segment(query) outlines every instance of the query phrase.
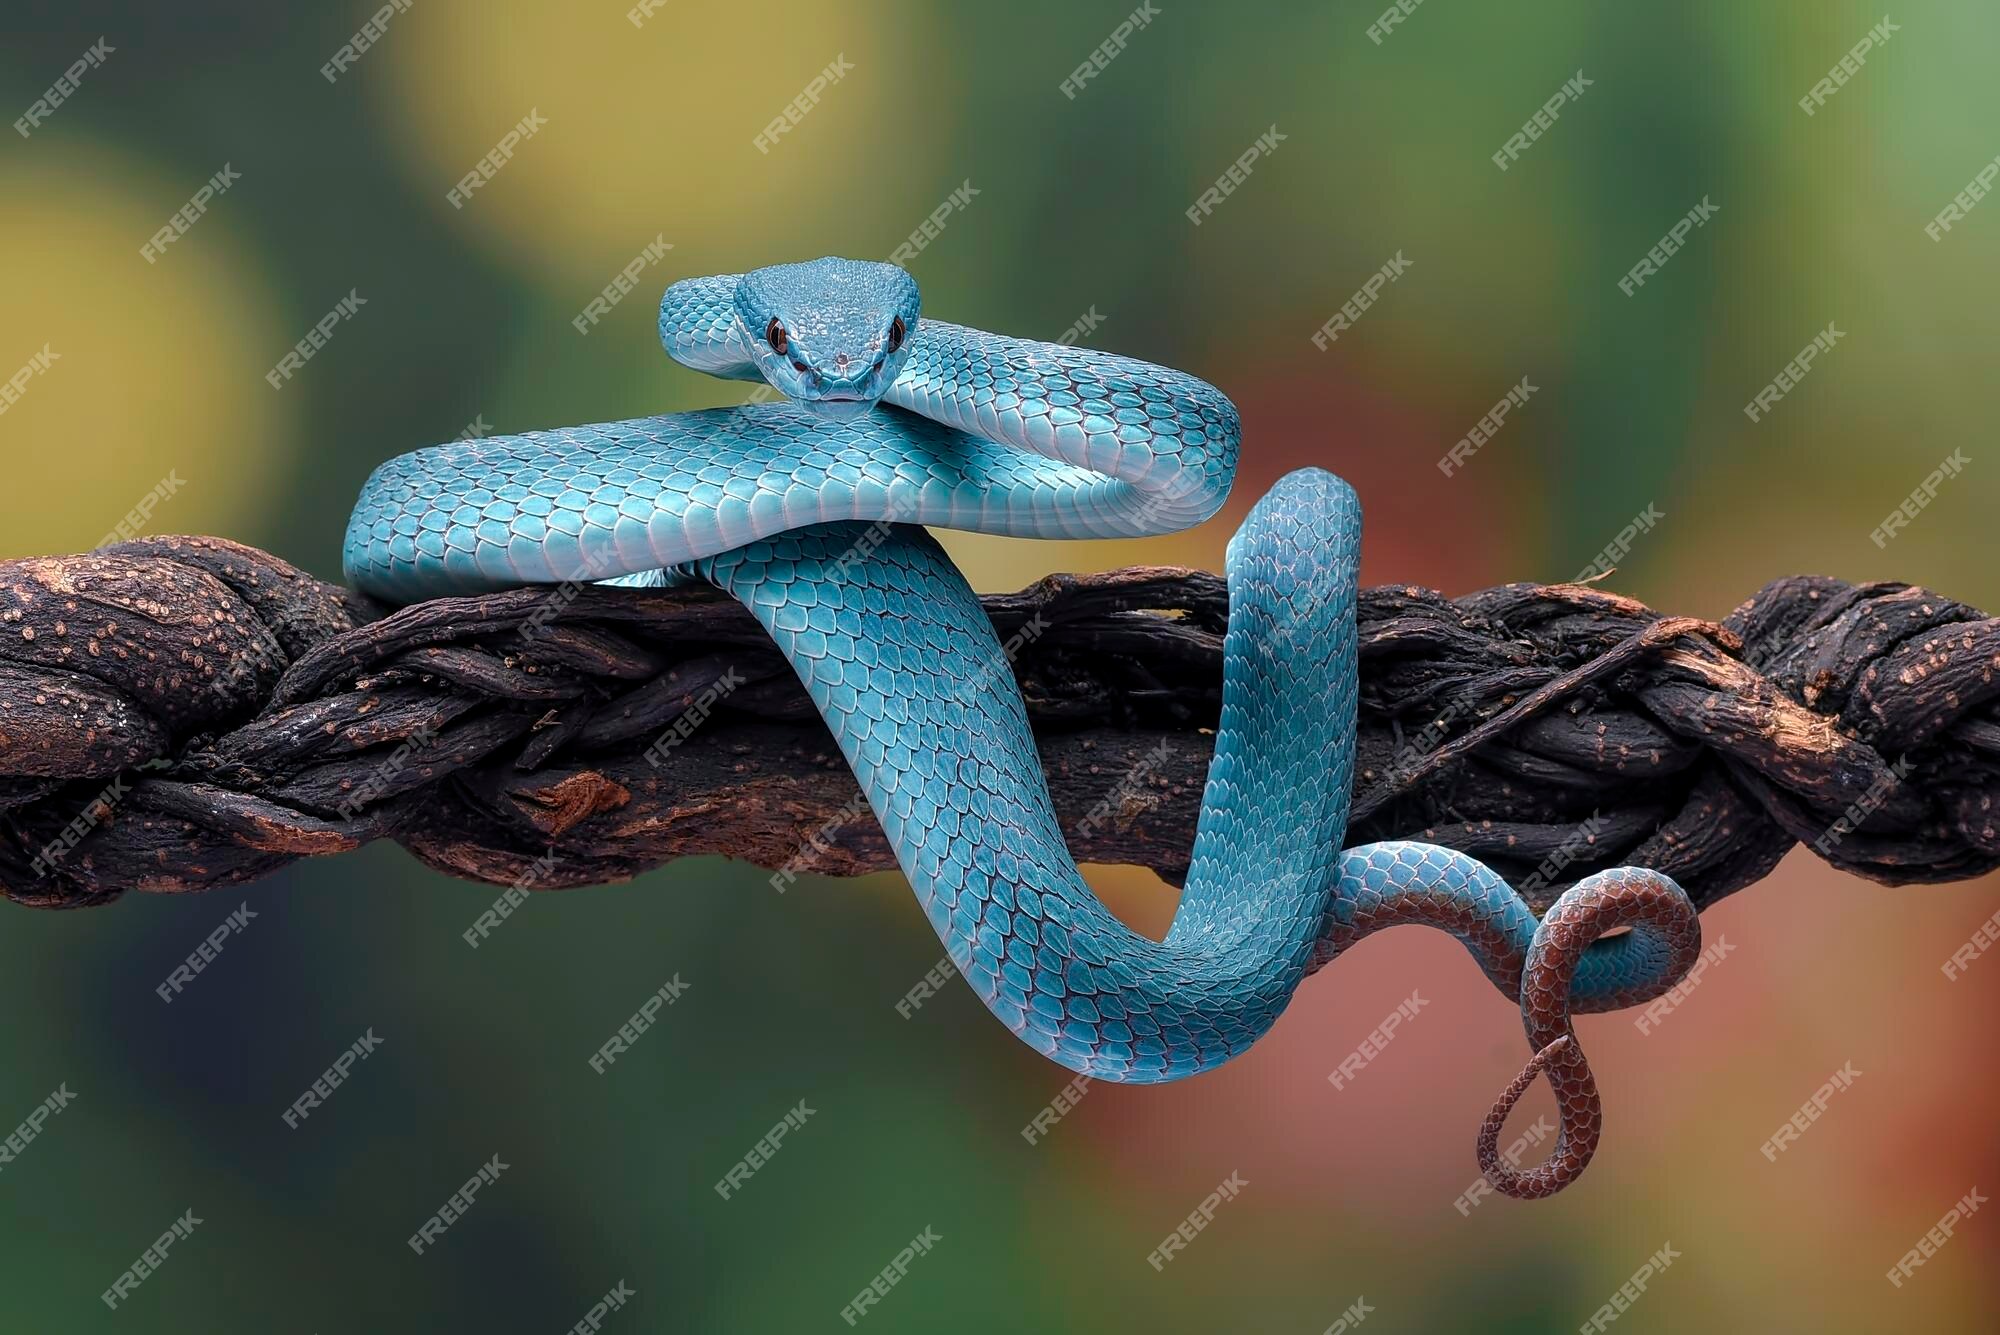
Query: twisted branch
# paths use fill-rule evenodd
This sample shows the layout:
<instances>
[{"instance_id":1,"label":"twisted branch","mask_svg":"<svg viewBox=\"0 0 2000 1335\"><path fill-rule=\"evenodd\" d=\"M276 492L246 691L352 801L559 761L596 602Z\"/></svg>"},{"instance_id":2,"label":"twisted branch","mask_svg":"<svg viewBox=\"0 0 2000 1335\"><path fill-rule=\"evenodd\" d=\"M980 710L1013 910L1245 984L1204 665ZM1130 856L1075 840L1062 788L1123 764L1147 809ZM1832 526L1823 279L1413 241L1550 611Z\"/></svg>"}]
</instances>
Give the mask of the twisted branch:
<instances>
[{"instance_id":1,"label":"twisted branch","mask_svg":"<svg viewBox=\"0 0 2000 1335\"><path fill-rule=\"evenodd\" d=\"M473 881L547 888L619 881L679 856L720 852L775 869L780 889L801 873L855 874L894 866L881 832L798 682L746 611L705 588L662 592L573 585L434 601L393 613L253 549L213 538L154 538L79 556L0 563L0 887L16 902L52 908L102 904L126 890L181 891L241 884L302 858L390 837L430 866ZM1917 588L1801 577L1772 582L1721 624L1667 617L1594 587L1511 585L1450 599L1421 588L1373 588L1361 597L1361 718L1353 842L1407 836L1463 848L1517 881L1539 908L1586 873L1629 862L1673 875L1703 907L1762 876L1798 841L1841 869L1888 884L1962 879L2000 866L1999 622ZM1215 574L1138 568L1044 581L985 601L1025 695L1063 828L1080 860L1148 865L1173 881L1184 875L1218 708L1227 588Z\"/></svg>"}]
</instances>

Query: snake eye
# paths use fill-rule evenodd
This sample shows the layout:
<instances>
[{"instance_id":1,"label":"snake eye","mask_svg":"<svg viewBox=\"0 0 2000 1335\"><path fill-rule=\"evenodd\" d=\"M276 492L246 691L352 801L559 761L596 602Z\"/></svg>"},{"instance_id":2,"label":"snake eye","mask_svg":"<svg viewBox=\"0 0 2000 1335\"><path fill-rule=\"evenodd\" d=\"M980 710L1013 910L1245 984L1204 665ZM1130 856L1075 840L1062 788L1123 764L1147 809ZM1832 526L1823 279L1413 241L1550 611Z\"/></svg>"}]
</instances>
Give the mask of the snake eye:
<instances>
[{"instance_id":1,"label":"snake eye","mask_svg":"<svg viewBox=\"0 0 2000 1335\"><path fill-rule=\"evenodd\" d=\"M905 339L907 331L903 319L898 315L893 320L889 330L885 350L887 354L893 354L898 351Z\"/></svg>"},{"instance_id":2,"label":"snake eye","mask_svg":"<svg viewBox=\"0 0 2000 1335\"><path fill-rule=\"evenodd\" d=\"M788 343L787 331L779 320L772 318L765 332L765 337L770 347L778 354L783 355L787 351Z\"/></svg>"}]
</instances>

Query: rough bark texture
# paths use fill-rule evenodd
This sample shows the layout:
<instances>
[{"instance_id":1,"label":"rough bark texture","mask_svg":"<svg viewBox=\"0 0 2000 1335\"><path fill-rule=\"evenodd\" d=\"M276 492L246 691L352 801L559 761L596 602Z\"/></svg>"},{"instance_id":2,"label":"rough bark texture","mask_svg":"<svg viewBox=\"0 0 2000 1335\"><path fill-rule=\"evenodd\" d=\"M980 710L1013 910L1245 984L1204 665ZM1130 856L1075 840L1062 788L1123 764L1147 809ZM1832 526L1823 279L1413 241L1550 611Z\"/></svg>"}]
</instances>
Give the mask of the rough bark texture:
<instances>
[{"instance_id":1,"label":"rough bark texture","mask_svg":"<svg viewBox=\"0 0 2000 1335\"><path fill-rule=\"evenodd\" d=\"M51 908L103 904L126 890L181 891L242 884L291 861L391 837L432 867L469 879L547 889L620 880L680 856L720 852L787 873L854 874L893 866L879 828L798 683L745 611L714 593L567 586L430 602L393 613L258 551L215 538L157 538L79 556L0 563L0 889L17 902ZM1844 869L1889 884L1958 880L2000 866L1999 622L1917 588L1801 577L1772 582L1720 625L1660 614L1594 587L1512 585L1452 599L1418 588L1376 588L1362 594L1360 760L1351 842L1406 836L1452 845L1489 861L1542 904L1587 872L1628 861L1672 874L1703 906L1763 876L1795 841ZM1219 576L1168 567L1055 577L986 602L1028 702L1061 820L1078 858L1184 874L1217 714L1227 590Z\"/></svg>"}]
</instances>

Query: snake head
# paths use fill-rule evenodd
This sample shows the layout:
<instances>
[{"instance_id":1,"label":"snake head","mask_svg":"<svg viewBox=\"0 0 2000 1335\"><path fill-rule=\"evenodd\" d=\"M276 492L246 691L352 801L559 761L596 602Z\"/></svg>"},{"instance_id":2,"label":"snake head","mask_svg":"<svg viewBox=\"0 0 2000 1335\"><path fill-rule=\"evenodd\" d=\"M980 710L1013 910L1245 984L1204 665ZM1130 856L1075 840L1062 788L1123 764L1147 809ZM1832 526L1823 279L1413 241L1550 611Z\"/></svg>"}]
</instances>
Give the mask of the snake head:
<instances>
[{"instance_id":1,"label":"snake head","mask_svg":"<svg viewBox=\"0 0 2000 1335\"><path fill-rule=\"evenodd\" d=\"M895 380L907 356L918 322L919 298L915 281L896 265L828 257L812 261L767 267L743 274L733 300L743 338L761 375L777 390L828 418L847 419L869 410Z\"/></svg>"}]
</instances>

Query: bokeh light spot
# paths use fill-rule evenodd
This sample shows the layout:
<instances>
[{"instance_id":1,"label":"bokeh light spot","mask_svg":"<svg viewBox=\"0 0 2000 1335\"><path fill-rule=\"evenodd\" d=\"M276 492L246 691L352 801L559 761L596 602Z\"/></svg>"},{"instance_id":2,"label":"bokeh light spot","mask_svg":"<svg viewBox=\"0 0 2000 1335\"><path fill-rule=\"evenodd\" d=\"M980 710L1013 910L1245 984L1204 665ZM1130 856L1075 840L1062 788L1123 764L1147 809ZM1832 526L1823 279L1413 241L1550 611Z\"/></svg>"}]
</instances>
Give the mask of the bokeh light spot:
<instances>
[{"instance_id":1,"label":"bokeh light spot","mask_svg":"<svg viewBox=\"0 0 2000 1335\"><path fill-rule=\"evenodd\" d=\"M149 265L139 251L177 206L155 207L157 199L183 200L202 180L168 178L159 169L83 141L36 142L36 154L16 157L0 193L0 253L15 258L7 272L8 342L0 348L0 381L40 362L0 417L0 448L11 498L0 557L89 550L115 529L150 495L155 498L137 532L216 533L256 540L255 512L283 482L281 403L262 377L289 343L271 316L271 296L260 286L222 201Z\"/></svg>"}]
</instances>

